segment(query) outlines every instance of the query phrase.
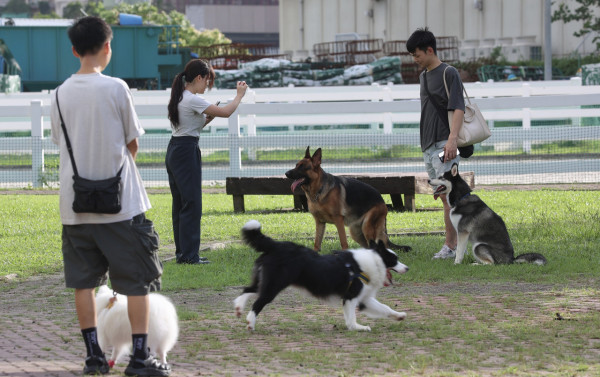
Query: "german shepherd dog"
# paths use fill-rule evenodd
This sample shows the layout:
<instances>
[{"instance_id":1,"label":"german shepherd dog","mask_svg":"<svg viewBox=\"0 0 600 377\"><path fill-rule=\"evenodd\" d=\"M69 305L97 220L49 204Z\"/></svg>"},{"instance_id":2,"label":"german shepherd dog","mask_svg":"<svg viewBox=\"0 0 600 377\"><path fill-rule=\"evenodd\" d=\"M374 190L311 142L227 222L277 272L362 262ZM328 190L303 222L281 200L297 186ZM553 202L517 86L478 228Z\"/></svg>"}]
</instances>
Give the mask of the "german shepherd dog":
<instances>
[{"instance_id":1,"label":"german shepherd dog","mask_svg":"<svg viewBox=\"0 0 600 377\"><path fill-rule=\"evenodd\" d=\"M242 294L234 300L234 309L237 317L241 317L248 299L256 298L246 318L248 330L254 330L257 317L264 307L286 288L291 286L305 290L315 297L333 304L343 304L345 322L349 330L370 331L370 327L361 325L356 322L356 309L373 318L387 318L398 321L403 320L406 316L406 312L397 312L376 300L376 294L383 286L391 284L391 271L401 274L408 271L408 267L399 262L396 254L385 247L383 240L376 244L372 241L370 249L360 249L337 251L332 254L321 255L314 250L292 242L277 241L263 234L260 223L255 220L249 220L242 229L242 236L245 242L261 254L256 260L254 265L251 285L244 288Z\"/></svg>"},{"instance_id":2,"label":"german shepherd dog","mask_svg":"<svg viewBox=\"0 0 600 377\"><path fill-rule=\"evenodd\" d=\"M457 164L453 164L450 171L445 172L443 176L429 181L430 184L438 186L434 194L436 199L440 194L445 194L450 208L450 219L457 232L458 240L456 251L455 264L461 264L467 249L467 243L471 241L473 254L478 263L487 264L533 263L544 266L547 262L545 257L537 253L529 253L520 255L515 258L514 251L506 226L502 218L491 209L476 195L471 194L472 190L459 174Z\"/></svg>"},{"instance_id":3,"label":"german shepherd dog","mask_svg":"<svg viewBox=\"0 0 600 377\"><path fill-rule=\"evenodd\" d=\"M284 173L287 177L294 180L291 187L292 193L299 184L307 198L308 208L316 221L316 231L313 250L320 251L327 222L335 225L339 236L342 249L348 249L348 244L345 225L349 227L351 238L364 248L368 248L371 241L382 240L386 247L407 252L412 249L408 246L402 246L394 244L390 241L386 231L387 206L380 193L373 187L358 180L344 177L335 176L326 172L321 168L322 154L321 148L317 149L311 158L310 154L310 147L307 147L304 158L297 163L295 168Z\"/></svg>"}]
</instances>

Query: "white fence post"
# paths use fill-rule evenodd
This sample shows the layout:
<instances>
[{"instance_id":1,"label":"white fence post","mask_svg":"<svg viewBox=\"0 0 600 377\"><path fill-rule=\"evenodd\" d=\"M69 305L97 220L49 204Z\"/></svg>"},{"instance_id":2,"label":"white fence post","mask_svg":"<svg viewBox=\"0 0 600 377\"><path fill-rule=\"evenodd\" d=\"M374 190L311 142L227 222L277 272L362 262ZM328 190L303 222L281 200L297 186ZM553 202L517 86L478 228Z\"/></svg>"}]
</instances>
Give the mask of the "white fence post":
<instances>
[{"instance_id":1,"label":"white fence post","mask_svg":"<svg viewBox=\"0 0 600 377\"><path fill-rule=\"evenodd\" d=\"M230 170L228 176L237 177L241 177L241 158L240 135L240 117L237 110L229 117L228 122L229 150Z\"/></svg>"},{"instance_id":2,"label":"white fence post","mask_svg":"<svg viewBox=\"0 0 600 377\"><path fill-rule=\"evenodd\" d=\"M393 130L392 113L390 112L385 112L383 115L383 128L384 134L391 134ZM393 101L391 91L389 86L387 86L383 88L383 102L391 102Z\"/></svg>"},{"instance_id":3,"label":"white fence post","mask_svg":"<svg viewBox=\"0 0 600 377\"><path fill-rule=\"evenodd\" d=\"M38 188L42 186L41 174L44 170L44 152L42 147L43 131L42 100L31 100L31 136L32 146L31 144L32 152L32 181L33 187Z\"/></svg>"},{"instance_id":4,"label":"white fence post","mask_svg":"<svg viewBox=\"0 0 600 377\"><path fill-rule=\"evenodd\" d=\"M523 115L522 128L525 130L531 130L531 108L523 108ZM531 140L525 139L523 142L523 152L527 154L531 154ZM527 83L523 83L523 97L530 97L531 93L531 86Z\"/></svg>"},{"instance_id":5,"label":"white fence post","mask_svg":"<svg viewBox=\"0 0 600 377\"><path fill-rule=\"evenodd\" d=\"M256 115L250 113L247 117L247 129L246 134L251 137L256 136ZM254 90L249 90L249 95L247 95L248 99L248 103L252 103L252 104L256 103L256 94ZM247 152L248 152L248 159L253 161L256 160L256 148L249 148Z\"/></svg>"},{"instance_id":6,"label":"white fence post","mask_svg":"<svg viewBox=\"0 0 600 377\"><path fill-rule=\"evenodd\" d=\"M582 78L580 77L572 77L570 80L570 84L573 86L582 86ZM577 127L581 126L581 117L576 117L572 118L572 125Z\"/></svg>"}]
</instances>

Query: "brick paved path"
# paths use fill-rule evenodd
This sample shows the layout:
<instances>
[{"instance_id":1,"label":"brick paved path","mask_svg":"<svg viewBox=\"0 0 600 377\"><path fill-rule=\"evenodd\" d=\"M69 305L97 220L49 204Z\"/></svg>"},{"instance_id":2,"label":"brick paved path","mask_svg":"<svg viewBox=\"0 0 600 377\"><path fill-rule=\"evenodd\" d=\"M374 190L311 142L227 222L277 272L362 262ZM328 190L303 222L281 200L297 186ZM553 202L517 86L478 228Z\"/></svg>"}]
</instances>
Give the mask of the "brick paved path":
<instances>
[{"instance_id":1,"label":"brick paved path","mask_svg":"<svg viewBox=\"0 0 600 377\"><path fill-rule=\"evenodd\" d=\"M378 297L383 302L398 310L406 310L409 315L406 322L370 321L361 315L359 320L375 329L372 333L355 333L344 330L341 308L323 305L292 290L285 291L261 315L254 333L246 332L244 321L233 314L232 301L241 292L240 288L228 288L220 291L197 289L166 293L177 305L181 329L178 343L168 355L174 376L188 377L195 376L356 376L439 375L442 369L413 369L413 360L420 354L453 347L455 339L441 340L437 338L424 349L412 340L431 337L428 323L434 318L440 323L455 323L457 312L462 312L459 322L480 318L491 326L490 330L511 339L523 349L527 349L528 341L506 330L497 318L522 318L532 323L542 323L566 334L554 339L552 347L561 351L552 355L554 361L573 370L573 363L590 366L590 370L577 375L597 375L600 349L595 341L597 335L590 334L590 345L584 354L567 334L578 334L579 324L588 325L589 320L600 312L600 299L595 289L556 291L556 287L526 283L500 282L492 284L462 283L402 284L383 289ZM62 275L45 275L31 280L12 282L0 281L0 377L81 376L85 350L76 319L72 290L65 289ZM498 361L491 362L484 370L479 367L449 375L496 375L506 366L503 358L512 353L511 347L506 353L494 354ZM528 367L522 366L524 375L535 371L536 366L547 363L546 356L534 354ZM125 364L115 366L112 376L122 376ZM554 312L560 312L571 321L555 321ZM462 344L465 354L476 352L467 344ZM587 281L585 286L598 287L598 280ZM400 373L393 366L403 368ZM579 356L568 356L575 351Z\"/></svg>"},{"instance_id":2,"label":"brick paved path","mask_svg":"<svg viewBox=\"0 0 600 377\"><path fill-rule=\"evenodd\" d=\"M62 276L49 276L39 277L34 280L16 283L0 282L0 376L12 377L81 376L85 354L85 348L78 327L73 300L73 291L65 289ZM168 355L173 371L172 376L231 375L241 376L246 375L254 375L256 371L243 368L234 368L230 370L223 370L210 359L188 361L186 355L185 342L193 340L185 336L185 329L181 331L179 342ZM178 296L175 303L179 307L188 305L188 300L191 309L197 304L190 301L190 293ZM110 376L122 376L126 365L117 365ZM230 300L223 302L222 310L229 306ZM233 318L233 310L228 310ZM200 293L197 298L203 299ZM231 289L230 296L235 293Z\"/></svg>"}]
</instances>

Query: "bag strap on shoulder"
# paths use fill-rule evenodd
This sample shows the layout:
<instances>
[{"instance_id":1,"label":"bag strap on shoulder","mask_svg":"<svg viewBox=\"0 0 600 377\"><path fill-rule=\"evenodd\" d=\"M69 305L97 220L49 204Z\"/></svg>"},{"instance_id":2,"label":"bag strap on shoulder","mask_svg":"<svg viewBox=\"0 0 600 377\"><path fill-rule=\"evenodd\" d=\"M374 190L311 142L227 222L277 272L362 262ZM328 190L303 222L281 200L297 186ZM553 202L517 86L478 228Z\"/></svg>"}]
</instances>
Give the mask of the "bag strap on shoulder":
<instances>
[{"instance_id":1,"label":"bag strap on shoulder","mask_svg":"<svg viewBox=\"0 0 600 377\"><path fill-rule=\"evenodd\" d=\"M72 148L70 141L63 118L60 108L58 96L58 92L60 87L61 86L57 87L55 92L56 96L56 101L62 128L71 161L74 173L75 176L79 176L78 172L74 158Z\"/></svg>"},{"instance_id":2,"label":"bag strap on shoulder","mask_svg":"<svg viewBox=\"0 0 600 377\"><path fill-rule=\"evenodd\" d=\"M445 74L447 69L451 66L449 64L444 70L443 76L443 80L446 92L449 100L450 98L449 90L447 85L446 78ZM465 96L465 97L469 103L470 106L471 104L470 98L468 95L466 91L466 89L462 83L461 83Z\"/></svg>"},{"instance_id":3,"label":"bag strap on shoulder","mask_svg":"<svg viewBox=\"0 0 600 377\"><path fill-rule=\"evenodd\" d=\"M61 127L64 135L67 147L75 176L79 177L78 171L76 165L73 154L72 147L66 128L60 108L58 96L59 87L57 87L55 92L56 96L56 101L60 119L61 123ZM123 164L116 175L118 178L121 174L124 164Z\"/></svg>"}]
</instances>

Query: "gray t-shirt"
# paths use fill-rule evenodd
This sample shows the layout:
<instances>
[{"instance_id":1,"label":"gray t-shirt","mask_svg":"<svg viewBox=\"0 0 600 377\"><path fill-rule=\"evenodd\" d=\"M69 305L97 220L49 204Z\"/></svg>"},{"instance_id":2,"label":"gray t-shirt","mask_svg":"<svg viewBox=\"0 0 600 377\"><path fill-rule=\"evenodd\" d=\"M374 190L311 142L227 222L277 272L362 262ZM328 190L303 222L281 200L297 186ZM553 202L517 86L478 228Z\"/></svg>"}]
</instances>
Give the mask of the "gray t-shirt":
<instances>
[{"instance_id":1,"label":"gray t-shirt","mask_svg":"<svg viewBox=\"0 0 600 377\"><path fill-rule=\"evenodd\" d=\"M200 133L206 122L206 115L203 113L211 104L203 98L194 94L187 90L184 90L182 100L178 103L179 120L179 124L176 129L172 124L172 136L178 137L183 136L188 136L199 137Z\"/></svg>"},{"instance_id":2,"label":"gray t-shirt","mask_svg":"<svg viewBox=\"0 0 600 377\"><path fill-rule=\"evenodd\" d=\"M458 71L453 67L443 63L429 72L423 71L420 75L420 88L421 108L420 133L421 149L424 151L436 142L448 140L450 132L448 127L445 122L441 119L439 114L434 105L430 100L425 89L424 75L427 74L427 81L429 92L436 100L438 104L450 111L456 109L465 110L465 104L463 94L462 83ZM450 100L449 102L444 84L443 77L444 71L446 68L446 81L450 95Z\"/></svg>"}]
</instances>

